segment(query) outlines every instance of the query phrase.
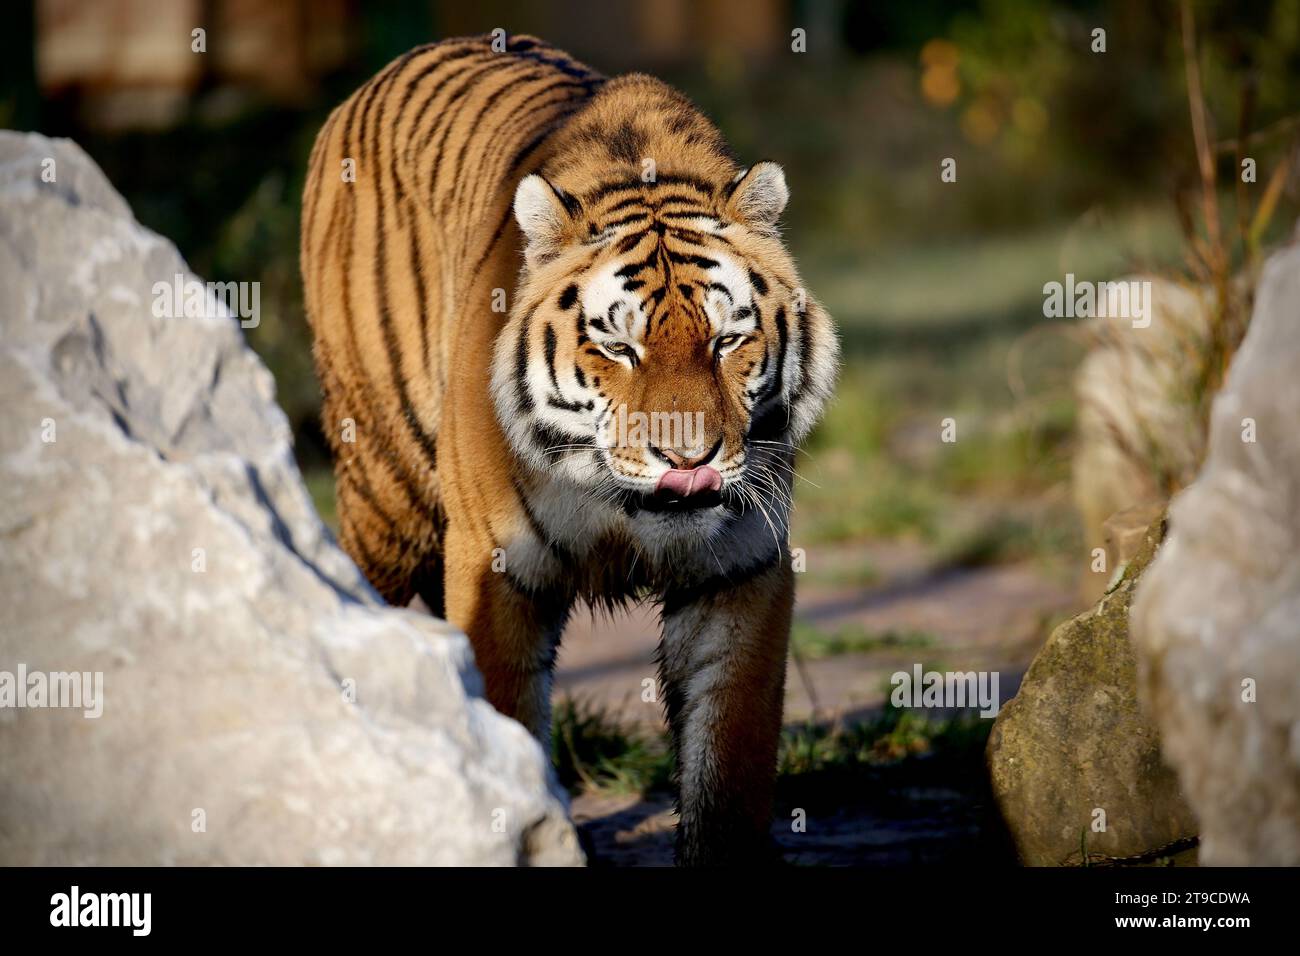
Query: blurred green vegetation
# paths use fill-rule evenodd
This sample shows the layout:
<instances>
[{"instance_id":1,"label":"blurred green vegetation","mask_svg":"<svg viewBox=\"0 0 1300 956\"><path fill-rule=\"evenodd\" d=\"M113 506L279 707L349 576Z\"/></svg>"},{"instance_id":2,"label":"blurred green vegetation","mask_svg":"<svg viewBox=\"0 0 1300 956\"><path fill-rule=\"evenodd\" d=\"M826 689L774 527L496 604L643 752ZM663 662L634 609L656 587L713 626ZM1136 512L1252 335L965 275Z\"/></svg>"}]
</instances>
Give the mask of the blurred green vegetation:
<instances>
[{"instance_id":1,"label":"blurred green vegetation","mask_svg":"<svg viewBox=\"0 0 1300 956\"><path fill-rule=\"evenodd\" d=\"M810 659L830 657L846 654L862 654L891 649L920 649L932 647L937 642L933 634L917 631L871 631L859 624L844 625L831 632L797 618L792 629L791 640L797 652Z\"/></svg>"},{"instance_id":2,"label":"blurred green vegetation","mask_svg":"<svg viewBox=\"0 0 1300 956\"><path fill-rule=\"evenodd\" d=\"M1098 280L1138 269L1179 270L1187 248L1179 213L1196 181L1176 3L1087 0L1046 4L1028 0L917 1L909 4L832 3L839 43L748 61L719 36L702 58L658 70L714 118L743 162L769 157L784 164L792 191L785 232L808 283L841 326L845 360L838 398L800 460L794 540L805 545L873 536L920 538L955 561L977 563L1072 551L1079 539L1065 490L1074 413L1068 381L1082 351L1069 327L1042 318L1042 284L1070 272ZM196 272L212 280L261 280L263 320L248 337L274 373L310 487L327 520L333 517L332 488L316 416L319 399L303 315L297 265L299 203L308 151L328 111L391 57L440 33L431 16L417 6L378 5L363 12L353 60L299 110L197 97L184 124L162 133L97 134L55 114L42 121L46 132L72 134L105 169L143 223L174 240ZM1252 129L1270 128L1294 109L1300 46L1300 1L1195 3L1208 105L1229 139L1246 112ZM572 51L611 75L626 69L637 40L629 36L626 49L610 46ZM1261 189L1285 142L1260 142ZM1279 235L1295 217L1295 196L1287 195L1270 235ZM957 161L957 182L940 182L940 161ZM1107 30L1106 53L1090 50L1095 26ZM941 422L956 422L957 442L939 442ZM511 29L541 31L522 9ZM1232 155L1220 156L1224 181L1233 182ZM810 11L797 2L788 9L793 24Z\"/></svg>"}]
</instances>

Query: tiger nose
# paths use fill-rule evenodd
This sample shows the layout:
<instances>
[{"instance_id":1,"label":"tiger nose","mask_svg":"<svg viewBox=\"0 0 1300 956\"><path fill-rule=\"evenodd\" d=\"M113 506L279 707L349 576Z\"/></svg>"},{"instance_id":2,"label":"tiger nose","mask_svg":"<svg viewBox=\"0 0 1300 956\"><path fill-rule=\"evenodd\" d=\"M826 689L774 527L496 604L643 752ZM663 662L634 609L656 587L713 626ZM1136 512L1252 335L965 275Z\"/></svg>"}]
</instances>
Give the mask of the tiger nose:
<instances>
[{"instance_id":1,"label":"tiger nose","mask_svg":"<svg viewBox=\"0 0 1300 956\"><path fill-rule=\"evenodd\" d=\"M703 455L697 455L693 458L686 458L685 455L680 454L674 449L655 449L659 454L668 459L668 463L674 468L679 468L683 471L693 468L703 461Z\"/></svg>"},{"instance_id":2,"label":"tiger nose","mask_svg":"<svg viewBox=\"0 0 1300 956\"><path fill-rule=\"evenodd\" d=\"M706 449L697 453L695 449L673 448L662 448L651 446L654 453L668 461L673 468L679 470L688 470L696 468L712 457L717 448Z\"/></svg>"}]
</instances>

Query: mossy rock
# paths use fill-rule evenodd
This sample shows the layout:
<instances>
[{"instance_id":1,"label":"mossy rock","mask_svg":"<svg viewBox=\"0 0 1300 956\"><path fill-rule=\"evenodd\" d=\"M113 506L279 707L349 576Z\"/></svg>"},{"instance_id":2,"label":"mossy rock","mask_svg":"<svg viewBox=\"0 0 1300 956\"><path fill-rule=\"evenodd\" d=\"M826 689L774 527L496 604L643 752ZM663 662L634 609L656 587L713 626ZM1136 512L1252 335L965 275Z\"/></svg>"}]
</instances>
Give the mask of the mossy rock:
<instances>
[{"instance_id":1,"label":"mossy rock","mask_svg":"<svg viewBox=\"0 0 1300 956\"><path fill-rule=\"evenodd\" d=\"M1071 865L1151 857L1186 844L1197 832L1196 822L1179 789L1177 778L1161 757L1158 733L1138 703L1136 661L1129 639L1129 607L1136 584L1164 537L1165 519L1152 523L1142 547L1121 576L1095 607L1056 628L1033 661L1015 698L1004 706L995 723L986 752L993 791L1023 863L1031 865Z\"/></svg>"}]
</instances>

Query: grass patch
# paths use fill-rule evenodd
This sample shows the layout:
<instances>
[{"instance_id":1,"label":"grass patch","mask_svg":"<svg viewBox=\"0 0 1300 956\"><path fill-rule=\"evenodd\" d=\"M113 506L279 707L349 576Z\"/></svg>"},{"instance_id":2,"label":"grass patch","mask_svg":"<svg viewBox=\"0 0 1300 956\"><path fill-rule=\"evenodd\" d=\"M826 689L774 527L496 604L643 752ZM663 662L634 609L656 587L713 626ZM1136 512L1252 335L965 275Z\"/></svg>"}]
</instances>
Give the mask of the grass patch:
<instances>
[{"instance_id":1,"label":"grass patch","mask_svg":"<svg viewBox=\"0 0 1300 956\"><path fill-rule=\"evenodd\" d=\"M602 790L619 793L643 794L651 790L666 788L670 784L671 758L667 740L663 737L621 720L607 709L593 703L566 697L557 703L553 711L551 749L553 761L560 783L572 792L583 790Z\"/></svg>"},{"instance_id":2,"label":"grass patch","mask_svg":"<svg viewBox=\"0 0 1300 956\"><path fill-rule=\"evenodd\" d=\"M778 778L787 780L813 774L846 773L895 765L910 758L942 754L979 762L993 722L971 714L937 718L909 709L886 708L877 718L845 726L807 725L783 731L778 754ZM636 795L671 788L672 752L666 737L626 723L604 707L567 697L556 704L553 717L552 754L560 782L572 792L594 789Z\"/></svg>"},{"instance_id":3,"label":"grass patch","mask_svg":"<svg viewBox=\"0 0 1300 956\"><path fill-rule=\"evenodd\" d=\"M816 488L803 485L798 488L794 517L796 538L800 543L815 544L851 542L869 538L931 537L940 524L945 505L944 496L933 487L899 472L883 456L867 461L857 461L837 452L827 456Z\"/></svg>"},{"instance_id":4,"label":"grass patch","mask_svg":"<svg viewBox=\"0 0 1300 956\"><path fill-rule=\"evenodd\" d=\"M1027 558L1036 552L1036 543L1032 527L1028 522L1011 516L1000 515L973 528L954 535L940 546L938 562L941 566L971 568L988 566Z\"/></svg>"},{"instance_id":5,"label":"grass patch","mask_svg":"<svg viewBox=\"0 0 1300 956\"><path fill-rule=\"evenodd\" d=\"M934 719L915 711L890 707L877 718L845 727L837 726L809 725L785 732L782 739L778 764L780 777L795 777L814 773L839 772L898 763L910 757L943 753L982 755L993 722L971 714Z\"/></svg>"},{"instance_id":6,"label":"grass patch","mask_svg":"<svg viewBox=\"0 0 1300 956\"><path fill-rule=\"evenodd\" d=\"M1056 501L1036 510L1032 516L1000 510L973 523L964 522L942 532L935 543L935 565L947 568L977 568L1012 562L1032 560L1060 570L1076 566L1069 558L1081 554L1081 534L1075 513L1067 501Z\"/></svg>"},{"instance_id":7,"label":"grass patch","mask_svg":"<svg viewBox=\"0 0 1300 956\"><path fill-rule=\"evenodd\" d=\"M934 481L955 493L979 492L1013 497L1025 492L1033 492L1069 478L1070 445L1075 430L1075 406L1071 398L1057 395L1046 402L1035 403L1033 416L1024 414L1024 409L981 430L959 429L957 441L945 447L936 458Z\"/></svg>"},{"instance_id":8,"label":"grass patch","mask_svg":"<svg viewBox=\"0 0 1300 956\"><path fill-rule=\"evenodd\" d=\"M872 632L858 624L846 625L830 632L802 621L796 621L792 630L791 639L802 653L809 658L824 658L853 653L869 653L882 650L904 648L926 648L935 645L934 635L918 631L894 631Z\"/></svg>"}]
</instances>

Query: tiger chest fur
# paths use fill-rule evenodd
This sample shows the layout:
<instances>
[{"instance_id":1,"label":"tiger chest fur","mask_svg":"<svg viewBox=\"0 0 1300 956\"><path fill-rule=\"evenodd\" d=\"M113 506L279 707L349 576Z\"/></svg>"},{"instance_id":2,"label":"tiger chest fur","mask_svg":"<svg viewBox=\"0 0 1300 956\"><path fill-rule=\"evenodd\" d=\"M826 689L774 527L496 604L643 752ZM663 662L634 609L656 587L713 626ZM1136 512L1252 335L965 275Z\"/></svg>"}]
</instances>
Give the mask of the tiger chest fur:
<instances>
[{"instance_id":1,"label":"tiger chest fur","mask_svg":"<svg viewBox=\"0 0 1300 956\"><path fill-rule=\"evenodd\" d=\"M388 602L420 601L468 633L490 702L545 739L549 732L550 684L560 633L574 605L653 600L663 609L658 680L677 757L679 863L737 863L766 853L793 592L787 532L795 450L821 414L833 386L838 346L830 318L804 287L776 229L788 196L783 171L773 163L738 166L716 128L677 91L645 74L609 80L534 38L450 40L416 49L388 66L333 112L316 141L304 194L301 251L305 299L324 400L323 423L334 453L341 543Z\"/></svg>"}]
</instances>

